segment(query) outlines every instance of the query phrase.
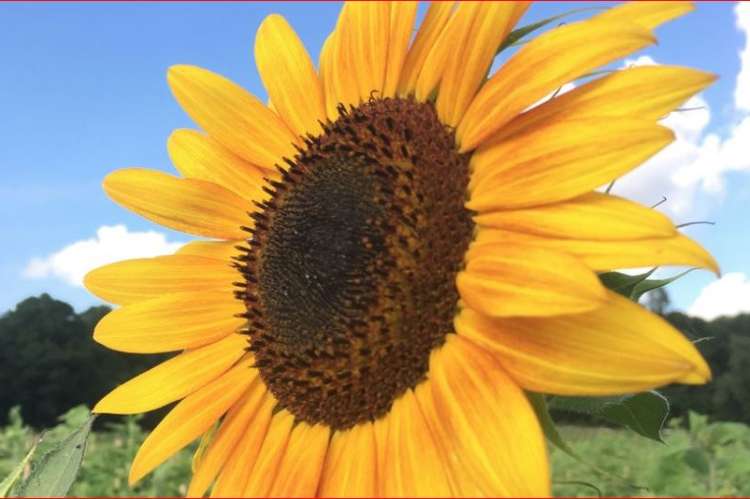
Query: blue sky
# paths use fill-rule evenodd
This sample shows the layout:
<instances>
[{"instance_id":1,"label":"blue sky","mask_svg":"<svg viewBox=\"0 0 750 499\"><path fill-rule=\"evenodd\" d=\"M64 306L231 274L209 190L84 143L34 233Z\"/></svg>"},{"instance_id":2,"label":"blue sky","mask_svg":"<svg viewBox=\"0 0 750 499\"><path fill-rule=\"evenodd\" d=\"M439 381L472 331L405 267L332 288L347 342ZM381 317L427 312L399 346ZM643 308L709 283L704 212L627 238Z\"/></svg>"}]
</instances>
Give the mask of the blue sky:
<instances>
[{"instance_id":1,"label":"blue sky","mask_svg":"<svg viewBox=\"0 0 750 499\"><path fill-rule=\"evenodd\" d=\"M0 314L25 297L46 291L80 308L99 303L76 283L88 267L106 258L152 254L172 249L189 237L161 228L124 210L106 198L99 184L106 173L118 167L143 166L171 170L164 142L173 129L194 126L172 98L164 76L169 65L187 63L203 66L228 76L265 99L265 93L252 60L253 35L260 21L271 12L282 13L296 29L315 60L323 40L334 24L339 6L335 3L110 3L36 4L0 3L0 57L3 67L0 79L0 105L5 117L0 122L0 231L3 235L3 252L0 258ZM747 234L747 208L750 201L750 160L744 158L744 144L750 143L750 52L745 49L750 23L750 8L741 13L733 3L699 4L695 12L658 30L659 45L635 56L629 63L648 63L643 54L660 63L688 65L717 73L721 79L693 103L703 108L670 117L668 123L678 130L679 143L672 151L646 165L652 173L636 174L615 186L614 192L649 202L669 197L663 208L679 222L709 219L718 223L714 226L696 226L687 230L716 254L725 276L720 282L706 272L695 272L669 289L675 306L707 316L750 309L750 238ZM522 25L575 7L570 4L536 3L522 20ZM738 27L738 19L744 19L744 31Z\"/></svg>"}]
</instances>

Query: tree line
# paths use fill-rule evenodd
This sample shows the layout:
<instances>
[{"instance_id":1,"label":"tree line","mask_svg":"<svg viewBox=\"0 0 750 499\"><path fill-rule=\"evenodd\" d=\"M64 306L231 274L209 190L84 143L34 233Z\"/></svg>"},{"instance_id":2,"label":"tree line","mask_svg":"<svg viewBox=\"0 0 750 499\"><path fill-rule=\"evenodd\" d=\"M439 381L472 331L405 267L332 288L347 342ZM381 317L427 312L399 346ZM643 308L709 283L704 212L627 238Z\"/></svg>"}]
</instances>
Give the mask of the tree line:
<instances>
[{"instance_id":1,"label":"tree line","mask_svg":"<svg viewBox=\"0 0 750 499\"><path fill-rule=\"evenodd\" d=\"M91 407L112 388L168 357L164 355L139 355L119 353L106 349L92 340L93 327L110 309L105 306L93 307L79 314L67 303L43 294L23 301L0 317L0 425L5 424L8 413L12 406L20 405L24 421L38 428L53 426L59 416L75 405L85 404ZM680 415L690 410L710 415L713 419L750 423L750 313L708 321L674 312L665 314L665 318L693 340L712 368L714 379L709 385L695 387L671 386L661 390L671 401L673 415ZM651 300L651 308L663 313L666 295ZM158 411L143 421L146 426L153 424L164 411Z\"/></svg>"}]
</instances>

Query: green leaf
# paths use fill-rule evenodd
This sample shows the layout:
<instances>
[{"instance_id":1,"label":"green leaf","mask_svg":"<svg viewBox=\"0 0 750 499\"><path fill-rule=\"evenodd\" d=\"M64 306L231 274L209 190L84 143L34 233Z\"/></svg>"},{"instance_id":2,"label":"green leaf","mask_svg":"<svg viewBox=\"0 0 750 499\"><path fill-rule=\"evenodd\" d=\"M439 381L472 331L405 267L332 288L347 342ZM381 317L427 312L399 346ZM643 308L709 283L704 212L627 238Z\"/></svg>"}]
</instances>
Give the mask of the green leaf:
<instances>
[{"instance_id":1,"label":"green leaf","mask_svg":"<svg viewBox=\"0 0 750 499\"><path fill-rule=\"evenodd\" d=\"M9 492L20 476L36 450L38 442L38 440L34 442L31 448L21 462L13 469L9 475L4 478L0 484L0 497L4 498L8 496Z\"/></svg>"},{"instance_id":2,"label":"green leaf","mask_svg":"<svg viewBox=\"0 0 750 499\"><path fill-rule=\"evenodd\" d=\"M550 408L583 414L589 414L626 427L643 436L663 443L661 431L669 411L669 404L666 398L655 391L651 391L622 397L566 397L558 396L550 398L549 403Z\"/></svg>"},{"instance_id":3,"label":"green leaf","mask_svg":"<svg viewBox=\"0 0 750 499\"><path fill-rule=\"evenodd\" d=\"M656 269L655 268L645 273L636 275L631 275L618 272L608 272L599 274L599 278L603 285L609 289L616 292L621 295L632 299L633 292L637 286L648 278Z\"/></svg>"},{"instance_id":4,"label":"green leaf","mask_svg":"<svg viewBox=\"0 0 750 499\"><path fill-rule=\"evenodd\" d=\"M689 426L691 433L696 434L702 432L708 425L708 416L700 414L691 410L688 414L688 420Z\"/></svg>"},{"instance_id":5,"label":"green leaf","mask_svg":"<svg viewBox=\"0 0 750 499\"><path fill-rule=\"evenodd\" d=\"M723 422L710 425L708 436L708 444L711 446L720 446L729 444L735 441L742 441L746 436L747 427L743 424L730 422Z\"/></svg>"},{"instance_id":6,"label":"green leaf","mask_svg":"<svg viewBox=\"0 0 750 499\"><path fill-rule=\"evenodd\" d=\"M531 392L525 392L535 412L538 419L544 435L550 443L577 461L588 467L598 474L620 482L627 486L637 490L645 490L645 487L632 483L620 476L607 470L600 468L584 459L570 447L557 430L557 427L549 412L547 398L543 394ZM587 482L578 481L573 483L589 486L599 491L597 487Z\"/></svg>"},{"instance_id":7,"label":"green leaf","mask_svg":"<svg viewBox=\"0 0 750 499\"><path fill-rule=\"evenodd\" d=\"M30 476L21 486L18 495L25 496L36 496L59 497L65 496L70 489L76 477L81 465L88 436L95 416L91 415L86 422L45 454L32 468Z\"/></svg>"},{"instance_id":8,"label":"green leaf","mask_svg":"<svg viewBox=\"0 0 750 499\"><path fill-rule=\"evenodd\" d=\"M707 476L710 471L710 466L709 457L704 450L697 448L691 448L684 451L683 458L686 464L696 471Z\"/></svg>"},{"instance_id":9,"label":"green leaf","mask_svg":"<svg viewBox=\"0 0 750 499\"><path fill-rule=\"evenodd\" d=\"M553 481L554 484L561 485L576 485L586 487L592 489L595 493L597 497L603 497L603 494L600 488L595 485L589 482L583 481L573 481Z\"/></svg>"},{"instance_id":10,"label":"green leaf","mask_svg":"<svg viewBox=\"0 0 750 499\"><path fill-rule=\"evenodd\" d=\"M535 31L553 22L574 14L590 11L601 10L601 8L595 7L584 8L574 9L555 16L550 17L528 25L520 27L512 31L501 44L497 51L498 53L507 48L519 44L523 38Z\"/></svg>"},{"instance_id":11,"label":"green leaf","mask_svg":"<svg viewBox=\"0 0 750 499\"><path fill-rule=\"evenodd\" d=\"M606 403L600 412L602 417L610 421L627 427L639 434L648 438L664 443L660 433L669 412L669 404L666 398L657 392L646 392L624 397L617 403Z\"/></svg>"}]
</instances>

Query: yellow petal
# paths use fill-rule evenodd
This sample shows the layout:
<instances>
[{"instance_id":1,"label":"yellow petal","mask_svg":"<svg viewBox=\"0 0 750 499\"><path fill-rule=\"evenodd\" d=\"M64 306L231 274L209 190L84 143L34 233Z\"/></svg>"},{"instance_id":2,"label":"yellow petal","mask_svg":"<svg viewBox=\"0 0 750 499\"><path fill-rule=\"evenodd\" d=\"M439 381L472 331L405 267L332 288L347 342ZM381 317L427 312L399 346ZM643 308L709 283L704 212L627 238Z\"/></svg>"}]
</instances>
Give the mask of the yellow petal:
<instances>
[{"instance_id":1,"label":"yellow petal","mask_svg":"<svg viewBox=\"0 0 750 499\"><path fill-rule=\"evenodd\" d=\"M197 256L183 255L170 255L161 257L127 260L103 266L88 273L83 281L89 291L106 301L118 304L129 304L171 293L182 292L200 292L204 290L233 290L233 282L241 280L241 275L227 262Z\"/></svg>"},{"instance_id":2,"label":"yellow petal","mask_svg":"<svg viewBox=\"0 0 750 499\"><path fill-rule=\"evenodd\" d=\"M462 300L469 306L489 316L550 316L591 310L601 305L605 295L605 290L594 272L574 257L562 252L518 244L480 244L472 247L468 253L466 268L457 275L456 284Z\"/></svg>"},{"instance_id":3,"label":"yellow petal","mask_svg":"<svg viewBox=\"0 0 750 499\"><path fill-rule=\"evenodd\" d=\"M669 218L657 211L619 197L595 192L591 192L575 198L558 203L524 209L501 211L481 214L473 218L478 225L505 230L564 239L623 240L676 236L676 230Z\"/></svg>"},{"instance_id":4,"label":"yellow petal","mask_svg":"<svg viewBox=\"0 0 750 499\"><path fill-rule=\"evenodd\" d=\"M236 316L245 312L244 304L235 298L231 292L207 291L200 293L175 293L125 306L108 313L97 325L94 332L94 340L111 349L134 353L158 353L199 347L219 340L238 330L246 321Z\"/></svg>"},{"instance_id":5,"label":"yellow petal","mask_svg":"<svg viewBox=\"0 0 750 499\"><path fill-rule=\"evenodd\" d=\"M373 497L378 496L376 474L377 466L374 431L373 424L368 422L359 424L350 429L336 432L332 436L321 478L319 496L324 497Z\"/></svg>"},{"instance_id":6,"label":"yellow petal","mask_svg":"<svg viewBox=\"0 0 750 499\"><path fill-rule=\"evenodd\" d=\"M323 131L318 121L325 119L325 100L322 86L314 66L302 42L292 28L282 16L273 13L263 21L257 31L255 42L255 59L259 74L278 114L290 129L300 137L307 134L318 135Z\"/></svg>"},{"instance_id":7,"label":"yellow petal","mask_svg":"<svg viewBox=\"0 0 750 499\"><path fill-rule=\"evenodd\" d=\"M243 434L238 438L230 455L227 459L215 484L212 489L211 497L242 497L249 478L250 472L253 468L257 459L271 423L274 408L276 401L270 393L266 391L259 409L247 426ZM188 497L193 495L188 492Z\"/></svg>"},{"instance_id":8,"label":"yellow petal","mask_svg":"<svg viewBox=\"0 0 750 499\"><path fill-rule=\"evenodd\" d=\"M457 130L457 136L463 152L475 148L524 109L561 86L599 67L607 64L653 43L655 39L647 29L634 24L590 20L566 25L542 34L525 45L484 85L469 107Z\"/></svg>"},{"instance_id":9,"label":"yellow petal","mask_svg":"<svg viewBox=\"0 0 750 499\"><path fill-rule=\"evenodd\" d=\"M468 30L474 18L464 15L458 15L464 3L458 2L458 7L451 14L449 19L425 57L415 85L415 96L417 101L424 102L433 96L433 92L437 89L444 74L455 40L459 39L461 33Z\"/></svg>"},{"instance_id":10,"label":"yellow petal","mask_svg":"<svg viewBox=\"0 0 750 499\"><path fill-rule=\"evenodd\" d=\"M470 199L467 205L469 209L482 212L493 210L531 206L569 199L597 188L631 170L662 149L674 139L673 131L649 121L620 118L593 118L577 120L554 122L549 125L478 151L472 157L471 164L474 169L470 183Z\"/></svg>"},{"instance_id":11,"label":"yellow petal","mask_svg":"<svg viewBox=\"0 0 750 499\"><path fill-rule=\"evenodd\" d=\"M345 53L350 57L348 65L352 67L353 74L356 78L355 83L358 93L359 101L366 101L373 95L382 96L386 70L389 32L390 26L390 3L380 1L359 1L346 3L346 17L340 31L342 48L340 48L340 57Z\"/></svg>"},{"instance_id":12,"label":"yellow petal","mask_svg":"<svg viewBox=\"0 0 750 499\"><path fill-rule=\"evenodd\" d=\"M350 33L350 3L345 3L341 10L336 27L330 37L330 62L325 62L330 72L330 78L326 75L325 87L326 95L326 108L329 120L334 121L338 116L337 106L341 104L355 106L359 104L359 85L357 75L357 66L353 55L354 49Z\"/></svg>"},{"instance_id":13,"label":"yellow petal","mask_svg":"<svg viewBox=\"0 0 750 499\"><path fill-rule=\"evenodd\" d=\"M326 115L329 120L334 121L338 118L337 106L340 101L336 92L336 85L334 81L334 66L336 63L334 51L337 47L334 37L337 35L335 29L326 39L321 49L319 65L320 69L320 75L322 82L325 97Z\"/></svg>"},{"instance_id":14,"label":"yellow petal","mask_svg":"<svg viewBox=\"0 0 750 499\"><path fill-rule=\"evenodd\" d=\"M256 98L239 86L224 77L202 68L184 65L172 66L168 73L168 82L177 100L194 121L220 143L245 160L266 169L271 169L285 157L293 157L296 152L293 146L295 137L277 115Z\"/></svg>"},{"instance_id":15,"label":"yellow petal","mask_svg":"<svg viewBox=\"0 0 750 499\"><path fill-rule=\"evenodd\" d=\"M188 488L186 497L202 497L224 465L238 446L244 446L238 453L246 453L248 447L252 449L253 442L262 441L270 416L270 407L266 419L261 411L265 400L269 397L264 383L260 379L256 379L247 391L228 412L217 432L198 462ZM242 470L251 466L251 461L245 456L236 456L242 461ZM243 484L234 495L240 495L245 488ZM259 450L260 446L259 442L255 448Z\"/></svg>"},{"instance_id":16,"label":"yellow petal","mask_svg":"<svg viewBox=\"0 0 750 499\"><path fill-rule=\"evenodd\" d=\"M436 105L439 118L443 123L453 127L457 126L484 79L500 45L512 28L512 23L518 13L516 4L512 2L461 2L453 20L461 25L452 36L452 43L443 45L443 49L448 51Z\"/></svg>"},{"instance_id":17,"label":"yellow petal","mask_svg":"<svg viewBox=\"0 0 750 499\"><path fill-rule=\"evenodd\" d=\"M580 86L519 115L488 139L487 143L495 144L512 136L531 131L535 127L547 125L553 121L595 117L627 117L654 120L662 118L685 102L689 97L704 89L716 79L715 75L687 68L672 66L639 66L618 71Z\"/></svg>"},{"instance_id":18,"label":"yellow petal","mask_svg":"<svg viewBox=\"0 0 750 499\"><path fill-rule=\"evenodd\" d=\"M398 87L398 95L403 96L411 94L416 88L418 77L430 52L434 47L450 18L455 2L451 1L430 2L423 21L407 54L401 74Z\"/></svg>"},{"instance_id":19,"label":"yellow petal","mask_svg":"<svg viewBox=\"0 0 750 499\"><path fill-rule=\"evenodd\" d=\"M212 182L230 190L244 199L248 210L253 208L252 202L266 199L268 195L261 189L266 183L265 176L274 176L267 170L263 170L248 163L232 153L211 138L194 130L184 129L174 130L168 140L168 151L172 162L176 168L184 177Z\"/></svg>"},{"instance_id":20,"label":"yellow petal","mask_svg":"<svg viewBox=\"0 0 750 499\"><path fill-rule=\"evenodd\" d=\"M248 497L268 497L270 493L277 476L281 461L284 456L291 435L294 416L286 410L281 410L273 416L269 428L249 477L243 496Z\"/></svg>"},{"instance_id":21,"label":"yellow petal","mask_svg":"<svg viewBox=\"0 0 750 499\"><path fill-rule=\"evenodd\" d=\"M158 408L180 399L201 388L227 371L246 351L248 344L248 338L238 334L233 334L225 338L205 346L186 351L164 362L117 387L96 404L92 412L115 414L133 414L145 412Z\"/></svg>"},{"instance_id":22,"label":"yellow petal","mask_svg":"<svg viewBox=\"0 0 750 499\"><path fill-rule=\"evenodd\" d=\"M388 454L388 435L391 418L389 417L390 411L389 413L377 419L373 423L373 433L375 440L375 458L377 474L375 480L375 488L376 490L375 497L385 497L385 485L384 480L386 465L386 461L390 458Z\"/></svg>"},{"instance_id":23,"label":"yellow petal","mask_svg":"<svg viewBox=\"0 0 750 499\"><path fill-rule=\"evenodd\" d=\"M439 454L445 463L456 496L495 497L537 497L550 495L550 474L544 438L535 414L524 394L488 352L455 335L449 335L444 346L433 351L430 361L430 379L415 389L420 406L440 448Z\"/></svg>"},{"instance_id":24,"label":"yellow petal","mask_svg":"<svg viewBox=\"0 0 750 499\"><path fill-rule=\"evenodd\" d=\"M653 29L664 23L672 20L694 10L693 2L679 1L653 1L647 2L633 1L621 4L609 9L602 13L595 16L595 19L613 22L624 22L635 23L649 29Z\"/></svg>"},{"instance_id":25,"label":"yellow petal","mask_svg":"<svg viewBox=\"0 0 750 499\"><path fill-rule=\"evenodd\" d=\"M246 245L246 242L241 240L233 241L208 241L196 240L188 243L181 247L176 253L178 255L191 255L220 260L223 262L231 263L233 257L240 255L241 253L236 246Z\"/></svg>"},{"instance_id":26,"label":"yellow petal","mask_svg":"<svg viewBox=\"0 0 750 499\"><path fill-rule=\"evenodd\" d=\"M389 44L387 54L386 72L383 91L383 97L394 97L397 89L408 50L418 6L418 2L408 1L391 1Z\"/></svg>"},{"instance_id":27,"label":"yellow petal","mask_svg":"<svg viewBox=\"0 0 750 499\"><path fill-rule=\"evenodd\" d=\"M330 431L327 426L319 425L312 426L300 421L293 429L287 446L284 451L269 497L314 497L318 489L323 465L325 459L329 441Z\"/></svg>"},{"instance_id":28,"label":"yellow petal","mask_svg":"<svg viewBox=\"0 0 750 499\"><path fill-rule=\"evenodd\" d=\"M242 395L257 375L257 371L251 368L253 360L248 356L229 371L217 379L188 396L175 406L144 441L135 457L130 470L129 481L131 485L139 480L170 457L209 429Z\"/></svg>"},{"instance_id":29,"label":"yellow petal","mask_svg":"<svg viewBox=\"0 0 750 499\"><path fill-rule=\"evenodd\" d=\"M454 496L447 481L445 467L439 459L435 440L420 410L413 392L410 388L400 398L396 400L387 416L389 420L386 444L386 457L383 469L378 471L384 497L449 497Z\"/></svg>"},{"instance_id":30,"label":"yellow petal","mask_svg":"<svg viewBox=\"0 0 750 499\"><path fill-rule=\"evenodd\" d=\"M127 168L110 173L103 182L104 189L114 201L148 219L169 228L196 235L226 239L239 239L246 236L241 226L252 226L252 220L246 213L253 208L247 201L230 191L214 183L193 179L180 179L158 171L139 168Z\"/></svg>"},{"instance_id":31,"label":"yellow petal","mask_svg":"<svg viewBox=\"0 0 750 499\"><path fill-rule=\"evenodd\" d=\"M455 328L458 333L478 343L492 351L505 368L522 387L529 390L555 394L578 395L612 395L638 392L674 382L694 384L703 383L710 379L710 370L692 343L663 319L613 292L609 292L607 305L588 313L539 319L533 318L492 319L469 309L462 310L455 321Z\"/></svg>"},{"instance_id":32,"label":"yellow petal","mask_svg":"<svg viewBox=\"0 0 750 499\"><path fill-rule=\"evenodd\" d=\"M534 235L485 228L479 232L475 242L477 247L484 244L509 244L534 246L567 253L576 257L590 268L597 271L605 271L614 269L669 265L683 265L709 269L718 274L720 270L715 259L702 247L696 242L684 235L679 233L672 237L617 241L566 239L534 236Z\"/></svg>"}]
</instances>

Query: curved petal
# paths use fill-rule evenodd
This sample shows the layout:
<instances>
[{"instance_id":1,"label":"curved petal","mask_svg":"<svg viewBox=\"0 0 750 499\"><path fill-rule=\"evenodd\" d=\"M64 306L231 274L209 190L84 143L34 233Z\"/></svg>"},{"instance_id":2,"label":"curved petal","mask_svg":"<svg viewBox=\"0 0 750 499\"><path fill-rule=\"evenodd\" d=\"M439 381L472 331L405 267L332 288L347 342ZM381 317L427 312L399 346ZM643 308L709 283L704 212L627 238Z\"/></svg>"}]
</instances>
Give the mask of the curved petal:
<instances>
[{"instance_id":1,"label":"curved petal","mask_svg":"<svg viewBox=\"0 0 750 499\"><path fill-rule=\"evenodd\" d=\"M343 17L340 25L337 29L338 53L336 64L346 61L342 70L351 71L351 81L357 92L357 102L343 102L347 104L358 104L369 99L374 94L382 96L386 70L389 31L390 25L390 6L388 2L372 1L348 2L341 13Z\"/></svg>"},{"instance_id":2,"label":"curved petal","mask_svg":"<svg viewBox=\"0 0 750 499\"><path fill-rule=\"evenodd\" d=\"M177 100L194 121L220 143L245 160L260 167L273 170L275 164L280 163L283 157L292 157L297 153L293 146L296 138L277 115L260 101L242 88L224 77L205 69L186 65L172 66L168 73L168 82Z\"/></svg>"},{"instance_id":3,"label":"curved petal","mask_svg":"<svg viewBox=\"0 0 750 499\"><path fill-rule=\"evenodd\" d=\"M410 41L418 8L418 2L408 1L391 1L389 44L387 54L386 71L383 90L383 97L394 97L400 80Z\"/></svg>"},{"instance_id":4,"label":"curved petal","mask_svg":"<svg viewBox=\"0 0 750 499\"><path fill-rule=\"evenodd\" d=\"M321 82L305 47L293 29L281 15L273 14L264 19L256 34L254 55L258 71L276 111L289 128L300 137L307 134L318 135L323 131L318 121L325 119L325 99Z\"/></svg>"},{"instance_id":5,"label":"curved petal","mask_svg":"<svg viewBox=\"0 0 750 499\"><path fill-rule=\"evenodd\" d=\"M638 66L618 71L586 83L570 91L556 97L519 115L489 138L483 147L498 143L518 134L527 133L555 121L585 118L620 117L628 117L646 120L656 120L662 118L682 104L693 95L701 91L715 80L716 75L688 68L673 66Z\"/></svg>"},{"instance_id":6,"label":"curved petal","mask_svg":"<svg viewBox=\"0 0 750 499\"><path fill-rule=\"evenodd\" d=\"M431 2L428 8L423 21L407 54L399 81L398 92L399 96L407 96L415 91L419 75L430 52L440 37L451 16L455 3L451 1Z\"/></svg>"},{"instance_id":7,"label":"curved petal","mask_svg":"<svg viewBox=\"0 0 750 499\"><path fill-rule=\"evenodd\" d=\"M270 426L276 401L270 393L265 392L260 407L245 431L237 441L231 454L227 459L215 484L212 489L211 497L242 497L249 478L250 472L254 467Z\"/></svg>"},{"instance_id":8,"label":"curved petal","mask_svg":"<svg viewBox=\"0 0 750 499\"><path fill-rule=\"evenodd\" d=\"M457 275L456 284L462 300L469 306L490 316L551 316L591 310L601 305L606 291L593 271L575 258L562 252L515 244L482 244L469 248L466 268Z\"/></svg>"},{"instance_id":9,"label":"curved petal","mask_svg":"<svg viewBox=\"0 0 750 499\"><path fill-rule=\"evenodd\" d=\"M267 433L251 471L245 470L249 475L245 489L241 497L269 497L283 458L286 452L291 435L294 421L294 416L286 410L281 410L273 416Z\"/></svg>"},{"instance_id":10,"label":"curved petal","mask_svg":"<svg viewBox=\"0 0 750 499\"><path fill-rule=\"evenodd\" d=\"M377 466L375 441L373 424L368 422L359 424L350 429L336 432L332 437L321 476L319 492L319 497L373 497L378 496L376 474Z\"/></svg>"},{"instance_id":11,"label":"curved petal","mask_svg":"<svg viewBox=\"0 0 750 499\"><path fill-rule=\"evenodd\" d=\"M481 212L538 205L569 199L588 192L618 177L636 167L668 145L674 138L673 131L649 121L621 118L592 118L556 122L501 143L478 151L472 156L471 164L474 169L469 186L470 198L466 205L469 209Z\"/></svg>"},{"instance_id":12,"label":"curved petal","mask_svg":"<svg viewBox=\"0 0 750 499\"><path fill-rule=\"evenodd\" d=\"M224 239L240 239L246 236L241 226L252 226L252 219L246 214L252 207L247 201L230 191L214 183L193 179L180 179L158 171L139 168L127 168L110 173L103 182L104 190L114 201L128 209L150 220L169 228L196 235Z\"/></svg>"},{"instance_id":13,"label":"curved petal","mask_svg":"<svg viewBox=\"0 0 750 499\"><path fill-rule=\"evenodd\" d=\"M500 211L480 214L474 217L475 223L481 226L542 236L566 239L614 240L625 240L676 236L676 230L669 218L655 210L616 196L593 192L575 198L558 203L523 209Z\"/></svg>"},{"instance_id":14,"label":"curved petal","mask_svg":"<svg viewBox=\"0 0 750 499\"><path fill-rule=\"evenodd\" d=\"M338 116L337 108L340 103L346 106L359 104L359 86L353 54L354 49L349 41L351 37L347 34L351 30L350 23L350 9L349 4L345 3L341 10L336 27L329 37L330 49L330 55L323 60L331 59L325 63L330 72L330 78L326 77L325 83L326 99L326 106L328 117L333 122Z\"/></svg>"},{"instance_id":15,"label":"curved petal","mask_svg":"<svg viewBox=\"0 0 750 499\"><path fill-rule=\"evenodd\" d=\"M421 412L413 392L410 388L398 399L394 402L390 411L387 415L388 421L384 467L378 470L380 484L384 497L449 497L453 495L446 477L446 470L438 455L436 442Z\"/></svg>"},{"instance_id":16,"label":"curved petal","mask_svg":"<svg viewBox=\"0 0 750 499\"><path fill-rule=\"evenodd\" d=\"M335 29L325 40L321 49L319 59L320 75L322 82L325 99L326 113L328 120L335 121L338 116L337 106L340 100L336 92L336 82L334 80L334 67L336 63L336 57L334 52L337 48L337 43L335 39L336 33Z\"/></svg>"},{"instance_id":17,"label":"curved petal","mask_svg":"<svg viewBox=\"0 0 750 499\"><path fill-rule=\"evenodd\" d=\"M195 464L194 473L191 479L186 496L191 497L202 497L233 452L240 444L246 447L252 447L251 443L263 438L257 435L265 436L267 422L270 418L270 409L265 420L260 412L264 402L268 396L266 386L260 379L256 379L251 385L241 399L237 401L224 418L217 432L200 458ZM251 466L251 459L243 461L243 467ZM244 483L236 494L240 494L244 488Z\"/></svg>"},{"instance_id":18,"label":"curved petal","mask_svg":"<svg viewBox=\"0 0 750 499\"><path fill-rule=\"evenodd\" d=\"M608 395L634 393L674 382L700 384L710 380L710 369L691 342L664 320L614 292L609 292L609 303L593 312L542 319L532 318L492 319L469 309L462 310L455 321L455 331L490 350L519 384L526 389L546 393L572 395Z\"/></svg>"},{"instance_id":19,"label":"curved petal","mask_svg":"<svg viewBox=\"0 0 750 499\"><path fill-rule=\"evenodd\" d=\"M455 496L494 497L537 497L550 495L549 467L544 438L535 414L524 394L490 354L463 338L448 334L446 345L433 351L430 361L429 380L418 386L416 392L420 407L440 449L439 454L446 467Z\"/></svg>"},{"instance_id":20,"label":"curved petal","mask_svg":"<svg viewBox=\"0 0 750 499\"><path fill-rule=\"evenodd\" d=\"M244 304L235 298L231 292L208 291L201 293L182 293L172 294L133 304L114 310L101 319L94 330L94 340L111 349L134 353L158 353L199 347L219 340L240 329L246 321L238 315L245 312Z\"/></svg>"},{"instance_id":21,"label":"curved petal","mask_svg":"<svg viewBox=\"0 0 750 499\"><path fill-rule=\"evenodd\" d=\"M268 196L262 188L266 183L266 177L276 177L268 170L263 170L248 163L233 154L211 138L194 130L184 129L178 129L171 134L168 140L167 147L171 160L175 167L184 177L212 182L230 190L245 200L249 210L253 207L252 202L265 200Z\"/></svg>"},{"instance_id":22,"label":"curved petal","mask_svg":"<svg viewBox=\"0 0 750 499\"><path fill-rule=\"evenodd\" d=\"M458 11L463 4L457 1L458 7L451 14L447 22L428 51L424 60L414 87L416 101L423 102L434 97L433 93L437 89L444 74L445 67L449 59L454 40L460 39L460 35L468 30L472 19L467 16L461 16Z\"/></svg>"},{"instance_id":23,"label":"curved petal","mask_svg":"<svg viewBox=\"0 0 750 499\"><path fill-rule=\"evenodd\" d=\"M647 29L635 24L589 20L565 25L540 35L525 45L502 67L492 77L481 89L469 107L457 130L457 138L463 151L474 149L484 140L498 130L520 112L559 87L597 68L616 60L655 42L654 38Z\"/></svg>"},{"instance_id":24,"label":"curved petal","mask_svg":"<svg viewBox=\"0 0 750 499\"><path fill-rule=\"evenodd\" d=\"M241 275L227 262L198 256L182 255L168 255L159 257L128 260L118 262L100 267L88 273L84 279L85 286L92 293L106 301L122 305L134 303L171 293L188 292L198 293L205 290L223 290L232 292L233 282L241 280Z\"/></svg>"},{"instance_id":25,"label":"curved petal","mask_svg":"<svg viewBox=\"0 0 750 499\"><path fill-rule=\"evenodd\" d=\"M209 241L195 240L184 245L175 253L178 255L191 255L214 259L229 263L233 262L233 257L238 256L242 253L236 248L246 244L244 240L228 241Z\"/></svg>"},{"instance_id":26,"label":"curved petal","mask_svg":"<svg viewBox=\"0 0 750 499\"><path fill-rule=\"evenodd\" d=\"M709 269L718 274L719 270L718 264L711 254L693 240L679 233L671 237L629 240L625 241L605 240L567 239L533 236L534 235L485 228L479 231L475 242L477 246L485 244L509 244L534 246L567 253L576 257L590 268L597 271L606 271L614 269L669 265L683 265Z\"/></svg>"},{"instance_id":27,"label":"curved petal","mask_svg":"<svg viewBox=\"0 0 750 499\"><path fill-rule=\"evenodd\" d=\"M518 18L518 5L513 2L468 2L460 3L453 21L462 25L451 37L451 43L441 47L448 52L443 70L436 106L441 121L452 127L457 126L484 79L501 43L513 27L512 23Z\"/></svg>"},{"instance_id":28,"label":"curved petal","mask_svg":"<svg viewBox=\"0 0 750 499\"><path fill-rule=\"evenodd\" d=\"M609 9L602 13L595 16L595 19L603 20L613 22L624 22L635 23L650 29L654 29L664 23L691 12L694 8L692 2L684 1L654 1L648 2L633 1L626 2Z\"/></svg>"},{"instance_id":29,"label":"curved petal","mask_svg":"<svg viewBox=\"0 0 750 499\"><path fill-rule=\"evenodd\" d=\"M214 343L194 349L188 350L154 367L117 387L97 403L92 412L97 413L122 414L133 414L145 412L158 408L185 397L221 375L246 353L249 338L238 334L233 334Z\"/></svg>"},{"instance_id":30,"label":"curved petal","mask_svg":"<svg viewBox=\"0 0 750 499\"><path fill-rule=\"evenodd\" d=\"M318 489L322 470L328 447L330 432L328 426L318 425L310 425L304 422L298 422L291 433L287 447L284 452L273 484L270 491L269 496L274 497L314 497Z\"/></svg>"},{"instance_id":31,"label":"curved petal","mask_svg":"<svg viewBox=\"0 0 750 499\"><path fill-rule=\"evenodd\" d=\"M217 379L188 396L175 406L144 441L134 459L130 469L129 480L131 486L174 454L204 433L238 400L257 376L257 371L251 367L253 361L251 356L247 356L229 371Z\"/></svg>"}]
</instances>

